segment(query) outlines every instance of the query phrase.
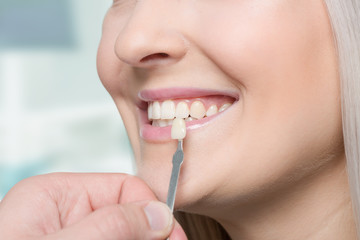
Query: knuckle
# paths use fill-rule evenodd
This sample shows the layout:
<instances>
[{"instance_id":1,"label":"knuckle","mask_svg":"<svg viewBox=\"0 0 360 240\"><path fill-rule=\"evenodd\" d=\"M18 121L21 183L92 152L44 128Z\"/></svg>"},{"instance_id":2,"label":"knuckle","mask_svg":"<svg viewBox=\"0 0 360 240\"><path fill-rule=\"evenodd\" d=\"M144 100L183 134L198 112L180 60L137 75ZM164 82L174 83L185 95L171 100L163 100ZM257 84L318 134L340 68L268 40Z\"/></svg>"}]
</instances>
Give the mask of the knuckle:
<instances>
[{"instance_id":1,"label":"knuckle","mask_svg":"<svg viewBox=\"0 0 360 240\"><path fill-rule=\"evenodd\" d=\"M38 186L42 186L40 184L41 180L39 176L33 176L21 180L15 184L9 192L18 191L22 191L22 190L31 188L32 190L36 190L37 188L41 188Z\"/></svg>"},{"instance_id":2,"label":"knuckle","mask_svg":"<svg viewBox=\"0 0 360 240\"><path fill-rule=\"evenodd\" d=\"M49 183L47 182L51 181L59 176L59 173L49 173L47 174L37 175L33 176L23 179L16 184L15 186L17 187L40 186L44 185L44 183Z\"/></svg>"}]
</instances>

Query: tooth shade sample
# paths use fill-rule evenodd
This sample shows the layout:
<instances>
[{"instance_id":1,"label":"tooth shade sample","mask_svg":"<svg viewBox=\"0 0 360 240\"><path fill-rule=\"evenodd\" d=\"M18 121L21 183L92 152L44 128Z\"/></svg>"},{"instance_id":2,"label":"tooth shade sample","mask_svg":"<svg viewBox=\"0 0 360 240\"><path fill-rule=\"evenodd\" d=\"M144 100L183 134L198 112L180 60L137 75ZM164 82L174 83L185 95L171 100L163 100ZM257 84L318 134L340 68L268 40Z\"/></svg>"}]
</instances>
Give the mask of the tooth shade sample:
<instances>
[{"instance_id":1,"label":"tooth shade sample","mask_svg":"<svg viewBox=\"0 0 360 240\"><path fill-rule=\"evenodd\" d=\"M179 102L176 107L175 117L178 118L187 118L189 116L190 112L188 106L186 102Z\"/></svg>"},{"instance_id":2,"label":"tooth shade sample","mask_svg":"<svg viewBox=\"0 0 360 240\"><path fill-rule=\"evenodd\" d=\"M221 112L225 110L232 105L229 103L225 103L227 104L222 105L219 110L219 112Z\"/></svg>"},{"instance_id":3,"label":"tooth shade sample","mask_svg":"<svg viewBox=\"0 0 360 240\"><path fill-rule=\"evenodd\" d=\"M217 113L218 113L218 109L216 105L211 105L207 111L206 114L207 117L211 116Z\"/></svg>"},{"instance_id":4,"label":"tooth shade sample","mask_svg":"<svg viewBox=\"0 0 360 240\"><path fill-rule=\"evenodd\" d=\"M167 100L163 102L161 106L161 119L173 119L175 116L175 104L174 102L170 100Z\"/></svg>"},{"instance_id":5,"label":"tooth shade sample","mask_svg":"<svg viewBox=\"0 0 360 240\"><path fill-rule=\"evenodd\" d=\"M194 102L193 102L190 108L190 115L192 118L201 119L205 116L206 112L206 110L202 102L200 101L196 101Z\"/></svg>"},{"instance_id":6,"label":"tooth shade sample","mask_svg":"<svg viewBox=\"0 0 360 240\"><path fill-rule=\"evenodd\" d=\"M160 119L161 115L161 110L160 103L158 101L154 101L156 102L153 102L152 107L152 119Z\"/></svg>"},{"instance_id":7,"label":"tooth shade sample","mask_svg":"<svg viewBox=\"0 0 360 240\"><path fill-rule=\"evenodd\" d=\"M171 131L171 137L172 139L176 139L181 140L185 138L186 134L186 125L184 119L179 118L175 118L173 121Z\"/></svg>"},{"instance_id":8,"label":"tooth shade sample","mask_svg":"<svg viewBox=\"0 0 360 240\"><path fill-rule=\"evenodd\" d=\"M153 107L153 103L149 103L148 110L148 119L150 120L154 119L152 117L153 112L152 114L153 109L152 105Z\"/></svg>"}]
</instances>

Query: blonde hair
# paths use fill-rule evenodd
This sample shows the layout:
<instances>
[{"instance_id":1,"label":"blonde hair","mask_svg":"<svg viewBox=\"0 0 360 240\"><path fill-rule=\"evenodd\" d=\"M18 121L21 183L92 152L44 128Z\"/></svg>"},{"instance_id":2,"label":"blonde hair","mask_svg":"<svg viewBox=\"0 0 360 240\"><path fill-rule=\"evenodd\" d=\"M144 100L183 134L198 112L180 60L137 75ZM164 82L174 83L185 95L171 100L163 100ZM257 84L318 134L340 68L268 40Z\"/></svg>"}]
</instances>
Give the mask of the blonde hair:
<instances>
[{"instance_id":1,"label":"blonde hair","mask_svg":"<svg viewBox=\"0 0 360 240\"><path fill-rule=\"evenodd\" d=\"M327 6L328 12L332 27L337 49L338 60L341 83L343 131L346 158L347 160L347 169L355 221L357 228L358 239L360 239L360 0L324 0Z\"/></svg>"},{"instance_id":2,"label":"blonde hair","mask_svg":"<svg viewBox=\"0 0 360 240\"><path fill-rule=\"evenodd\" d=\"M360 0L324 0L332 26L336 47L341 84L343 131L346 157L347 161L347 169L350 187L353 208L358 238L360 240ZM210 218L198 215L186 213L176 213L176 217L187 233L189 239L205 240L220 239L230 239L225 230L217 222Z\"/></svg>"}]
</instances>

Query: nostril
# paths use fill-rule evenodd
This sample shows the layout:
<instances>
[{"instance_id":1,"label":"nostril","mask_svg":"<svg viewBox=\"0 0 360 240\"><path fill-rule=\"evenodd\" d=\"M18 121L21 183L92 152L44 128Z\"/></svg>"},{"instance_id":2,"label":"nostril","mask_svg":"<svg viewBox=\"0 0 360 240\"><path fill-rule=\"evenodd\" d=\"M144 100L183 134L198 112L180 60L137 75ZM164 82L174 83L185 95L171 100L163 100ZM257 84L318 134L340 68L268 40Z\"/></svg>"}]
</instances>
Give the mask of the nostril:
<instances>
[{"instance_id":1,"label":"nostril","mask_svg":"<svg viewBox=\"0 0 360 240\"><path fill-rule=\"evenodd\" d=\"M155 53L157 54L152 54L145 57L140 60L140 62L144 62L152 60L159 60L164 59L169 57L169 55L165 53Z\"/></svg>"}]
</instances>

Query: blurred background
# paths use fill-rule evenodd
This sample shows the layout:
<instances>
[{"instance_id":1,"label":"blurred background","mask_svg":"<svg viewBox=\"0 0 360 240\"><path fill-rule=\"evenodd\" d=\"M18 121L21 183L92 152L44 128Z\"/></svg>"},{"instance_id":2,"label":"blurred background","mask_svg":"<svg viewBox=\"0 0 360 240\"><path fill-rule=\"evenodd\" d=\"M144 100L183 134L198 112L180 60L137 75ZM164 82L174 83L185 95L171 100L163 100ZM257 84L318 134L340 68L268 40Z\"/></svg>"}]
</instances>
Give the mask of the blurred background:
<instances>
[{"instance_id":1,"label":"blurred background","mask_svg":"<svg viewBox=\"0 0 360 240\"><path fill-rule=\"evenodd\" d=\"M68 172L120 172L133 173L132 155L129 143L120 117L114 103L101 84L96 71L96 53L101 34L102 19L113 1L107 0L0 0L0 200L14 184L24 178L38 174L63 171Z\"/></svg>"}]
</instances>

